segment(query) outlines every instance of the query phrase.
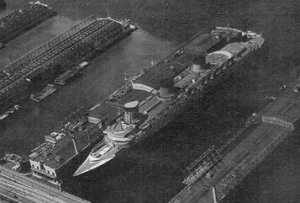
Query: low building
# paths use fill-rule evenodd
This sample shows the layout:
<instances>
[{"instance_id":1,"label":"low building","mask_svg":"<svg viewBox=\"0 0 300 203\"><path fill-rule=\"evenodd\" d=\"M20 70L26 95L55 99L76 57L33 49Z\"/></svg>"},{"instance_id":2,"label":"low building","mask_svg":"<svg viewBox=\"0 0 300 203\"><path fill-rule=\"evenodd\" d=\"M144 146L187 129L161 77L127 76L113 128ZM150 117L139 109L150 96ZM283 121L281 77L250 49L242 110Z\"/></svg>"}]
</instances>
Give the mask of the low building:
<instances>
[{"instance_id":1,"label":"low building","mask_svg":"<svg viewBox=\"0 0 300 203\"><path fill-rule=\"evenodd\" d=\"M35 148L29 156L30 165L33 176L44 179L53 184L60 185L64 168L69 165L70 162L76 158L78 158L80 154L86 151L88 152L97 142L101 140L101 134L100 130L96 124L91 124L85 123L83 129L81 128L75 132L69 131L65 128L71 129L70 124L59 132L54 132L49 135L45 135L45 142ZM74 125L78 125L75 122ZM78 122L82 123L81 121Z\"/></svg>"}]
</instances>

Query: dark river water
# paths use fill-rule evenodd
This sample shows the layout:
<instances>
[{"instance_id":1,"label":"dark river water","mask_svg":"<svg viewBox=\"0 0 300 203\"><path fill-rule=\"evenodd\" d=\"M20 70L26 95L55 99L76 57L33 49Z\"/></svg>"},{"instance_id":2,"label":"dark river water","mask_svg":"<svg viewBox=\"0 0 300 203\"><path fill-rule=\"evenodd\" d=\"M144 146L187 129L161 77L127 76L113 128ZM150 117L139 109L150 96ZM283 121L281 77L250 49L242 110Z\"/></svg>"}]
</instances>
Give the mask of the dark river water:
<instances>
[{"instance_id":1,"label":"dark river water","mask_svg":"<svg viewBox=\"0 0 300 203\"><path fill-rule=\"evenodd\" d=\"M50 19L7 44L7 48L0 51L0 59L8 64L10 57L15 59L61 32L67 29L92 13L96 12L101 16L109 15L118 19L126 17L139 24L140 29L124 40L93 60L91 65L78 80L58 90L55 94L38 104L31 102L24 104L22 110L0 123L0 156L6 151L25 154L44 140L44 136L58 126L63 118L80 106L90 106L97 103L107 96L117 87L123 84L124 73L133 73L150 65L151 60L159 60L196 33L218 25L224 26L229 24L233 27L245 28L262 33L266 39L266 45L257 53L241 63L236 73L209 95L209 104L196 104L153 136L130 150L123 156L100 168L80 177L67 180L64 187L67 191L94 202L167 202L184 187L182 183L187 165L191 162L212 144L220 145L238 129L242 126L247 116L263 107L266 103L266 96L273 95L281 85L290 83L300 75L299 53L300 27L299 4L298 0L170 0L74 0L54 1L48 0L59 15ZM300 201L300 139L298 130L255 170L243 182L224 202L243 202L292 203ZM25 0L7 0L9 10L18 6Z\"/></svg>"}]
</instances>

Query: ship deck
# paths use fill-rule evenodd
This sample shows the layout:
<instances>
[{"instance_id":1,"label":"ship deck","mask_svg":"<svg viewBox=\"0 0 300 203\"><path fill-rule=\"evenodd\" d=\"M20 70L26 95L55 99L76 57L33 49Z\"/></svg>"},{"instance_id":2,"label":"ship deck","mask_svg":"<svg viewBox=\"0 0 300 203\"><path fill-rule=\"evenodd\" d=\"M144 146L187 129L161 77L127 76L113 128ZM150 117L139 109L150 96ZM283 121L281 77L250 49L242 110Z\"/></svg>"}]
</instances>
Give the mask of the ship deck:
<instances>
[{"instance_id":1,"label":"ship deck","mask_svg":"<svg viewBox=\"0 0 300 203\"><path fill-rule=\"evenodd\" d=\"M143 84L151 87L155 89L159 88L161 80L162 81L168 79L172 79L177 75L186 69L189 63L190 64L192 60L192 58L196 55L192 54L185 53L180 56L175 59L177 60L172 60L172 57L175 57L171 55L167 58L159 63L155 66L147 70L145 74L135 80L135 83Z\"/></svg>"},{"instance_id":2,"label":"ship deck","mask_svg":"<svg viewBox=\"0 0 300 203\"><path fill-rule=\"evenodd\" d=\"M154 66L146 70L144 74L134 80L134 83L141 84L157 89L160 87L160 83L164 80L172 79L179 74L186 70L191 63L196 54L201 54L208 50L208 49L212 48L212 43L211 38L208 38L209 34L198 34L185 44L174 51L164 59L160 62ZM149 103L148 99L153 94L149 92L133 89L131 89L125 93L125 94L118 98L116 104L121 106L128 102L135 101L139 101L140 103L147 100ZM102 104L90 112L90 116L95 117L101 120L105 119L110 121L116 117L116 108L111 106L110 104L103 104ZM201 49L200 51L195 49L199 44L205 48ZM164 105L160 104L158 109L162 110ZM188 50L187 51L183 51L187 46ZM142 113L146 108L142 108ZM151 101L148 105L152 105ZM110 110L114 111L112 114Z\"/></svg>"},{"instance_id":3,"label":"ship deck","mask_svg":"<svg viewBox=\"0 0 300 203\"><path fill-rule=\"evenodd\" d=\"M246 133L245 138L238 144L227 154L223 158L223 163L218 169L217 167L212 179L205 178L187 186L176 196L170 201L175 203L184 202L191 202L212 203L213 199L212 190L210 189L213 185L217 187L221 185L226 186L226 180L232 178L240 182L238 167L241 172L249 170L249 171L257 165L268 154L289 134L291 134L292 130L282 126L263 122L261 123L249 131L242 132ZM288 122L294 124L300 119L300 94L293 92L293 86L300 83L300 77L296 82L291 85L278 99L259 112L259 116L265 116L283 119ZM248 169L242 168L246 166L250 167ZM238 172L234 173L231 172L235 170ZM233 173L237 177L232 177ZM225 196L220 197L221 199Z\"/></svg>"}]
</instances>

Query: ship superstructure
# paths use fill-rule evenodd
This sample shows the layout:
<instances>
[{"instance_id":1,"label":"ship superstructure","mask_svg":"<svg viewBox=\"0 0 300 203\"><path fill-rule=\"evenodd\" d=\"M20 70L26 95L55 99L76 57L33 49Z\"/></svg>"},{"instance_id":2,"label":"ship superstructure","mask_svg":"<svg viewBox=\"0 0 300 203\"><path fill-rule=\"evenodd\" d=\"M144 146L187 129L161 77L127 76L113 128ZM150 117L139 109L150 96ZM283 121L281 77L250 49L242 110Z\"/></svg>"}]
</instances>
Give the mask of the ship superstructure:
<instances>
[{"instance_id":1,"label":"ship superstructure","mask_svg":"<svg viewBox=\"0 0 300 203\"><path fill-rule=\"evenodd\" d=\"M218 84L230 74L235 68L234 64L253 51L261 47L264 42L264 38L259 34L249 31L244 31L227 27L217 27L210 34L198 34L189 42L172 53L158 64L136 76L131 78L127 84L114 92L106 101L94 108L90 115L89 120L91 122L99 123L105 135L103 139L91 152L85 161L74 174L76 176L96 168L104 164L112 159L124 149L137 143L157 130L168 122L188 106L190 102L205 95L207 91ZM111 107L117 108L119 111L110 111Z\"/></svg>"}]
</instances>

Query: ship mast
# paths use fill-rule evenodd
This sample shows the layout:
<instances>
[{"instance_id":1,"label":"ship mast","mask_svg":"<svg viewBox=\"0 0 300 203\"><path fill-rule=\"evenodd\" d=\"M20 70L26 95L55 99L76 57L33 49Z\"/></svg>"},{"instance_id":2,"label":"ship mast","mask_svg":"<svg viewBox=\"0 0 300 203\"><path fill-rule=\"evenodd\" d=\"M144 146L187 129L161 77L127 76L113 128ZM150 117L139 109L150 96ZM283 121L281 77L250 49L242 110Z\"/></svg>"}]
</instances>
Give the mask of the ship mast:
<instances>
[{"instance_id":1,"label":"ship mast","mask_svg":"<svg viewBox=\"0 0 300 203\"><path fill-rule=\"evenodd\" d=\"M105 1L105 5L107 12L107 18L110 18L110 16L108 4L107 0Z\"/></svg>"}]
</instances>

